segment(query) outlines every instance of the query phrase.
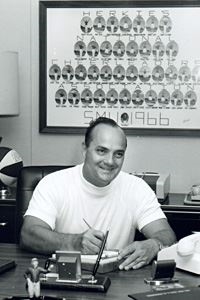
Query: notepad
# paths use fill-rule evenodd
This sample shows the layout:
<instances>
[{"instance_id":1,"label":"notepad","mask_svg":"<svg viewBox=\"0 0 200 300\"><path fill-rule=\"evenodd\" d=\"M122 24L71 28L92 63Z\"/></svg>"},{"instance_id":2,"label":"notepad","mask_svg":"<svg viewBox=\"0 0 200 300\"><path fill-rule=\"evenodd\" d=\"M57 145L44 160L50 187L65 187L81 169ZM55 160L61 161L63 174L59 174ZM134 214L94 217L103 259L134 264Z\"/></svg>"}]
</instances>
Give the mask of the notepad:
<instances>
[{"instance_id":1,"label":"notepad","mask_svg":"<svg viewBox=\"0 0 200 300\"><path fill-rule=\"evenodd\" d=\"M118 256L118 250L104 250L104 251L101 258L97 273L105 273L113 271L117 269L118 269L119 265ZM93 267L97 259L97 255L81 255L81 262L82 268L83 270L92 271L93 269Z\"/></svg>"},{"instance_id":2,"label":"notepad","mask_svg":"<svg viewBox=\"0 0 200 300\"><path fill-rule=\"evenodd\" d=\"M116 258L115 259L118 257L118 252L119 254L118 250L104 250L102 255L101 260ZM86 263L95 263L97 259L97 256L99 255L81 255L81 262Z\"/></svg>"}]
</instances>

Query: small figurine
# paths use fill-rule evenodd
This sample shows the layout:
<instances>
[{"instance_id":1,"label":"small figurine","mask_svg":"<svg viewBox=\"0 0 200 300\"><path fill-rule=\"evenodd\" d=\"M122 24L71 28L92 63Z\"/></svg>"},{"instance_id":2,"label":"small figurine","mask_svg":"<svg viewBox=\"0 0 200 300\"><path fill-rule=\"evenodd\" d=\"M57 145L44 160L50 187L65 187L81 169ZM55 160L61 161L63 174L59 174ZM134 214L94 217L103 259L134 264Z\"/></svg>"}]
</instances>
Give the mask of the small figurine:
<instances>
[{"instance_id":1,"label":"small figurine","mask_svg":"<svg viewBox=\"0 0 200 300\"><path fill-rule=\"evenodd\" d=\"M31 299L35 297L38 298L40 297L40 274L45 274L49 272L49 270L47 269L42 268L38 266L39 264L38 259L36 258L32 258L31 261L31 265L26 271L24 275L25 278L27 282L28 292L29 296Z\"/></svg>"}]
</instances>

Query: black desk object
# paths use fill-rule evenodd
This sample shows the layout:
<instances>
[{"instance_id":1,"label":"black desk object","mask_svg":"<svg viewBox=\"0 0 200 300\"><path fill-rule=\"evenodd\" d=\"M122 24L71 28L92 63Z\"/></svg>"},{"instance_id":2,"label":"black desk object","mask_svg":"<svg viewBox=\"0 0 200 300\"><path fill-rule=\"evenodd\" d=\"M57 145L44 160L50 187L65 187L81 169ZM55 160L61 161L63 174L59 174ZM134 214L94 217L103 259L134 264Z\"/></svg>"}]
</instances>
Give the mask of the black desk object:
<instances>
[{"instance_id":1,"label":"black desk object","mask_svg":"<svg viewBox=\"0 0 200 300\"><path fill-rule=\"evenodd\" d=\"M50 282L43 280L41 282L41 286L42 288L58 290L70 290L81 291L96 292L103 293L107 292L108 288L110 287L111 281L109 277L97 276L95 276L96 282L92 283L89 283L89 281L91 281L88 277L87 279L85 278L81 279L81 281L77 283L69 282L58 282L60 281L54 282Z\"/></svg>"},{"instance_id":2,"label":"black desk object","mask_svg":"<svg viewBox=\"0 0 200 300\"><path fill-rule=\"evenodd\" d=\"M0 274L1 274L15 267L16 267L15 261L14 260L6 259L1 259L0 257Z\"/></svg>"}]
</instances>

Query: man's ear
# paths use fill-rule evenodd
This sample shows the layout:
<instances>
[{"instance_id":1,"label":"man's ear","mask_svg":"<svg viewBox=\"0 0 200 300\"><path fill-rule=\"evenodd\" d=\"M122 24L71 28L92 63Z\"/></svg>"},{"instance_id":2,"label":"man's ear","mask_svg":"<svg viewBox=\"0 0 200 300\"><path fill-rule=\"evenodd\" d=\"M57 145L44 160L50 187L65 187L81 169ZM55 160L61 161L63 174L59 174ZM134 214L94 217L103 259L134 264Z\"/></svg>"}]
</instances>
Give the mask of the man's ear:
<instances>
[{"instance_id":1,"label":"man's ear","mask_svg":"<svg viewBox=\"0 0 200 300\"><path fill-rule=\"evenodd\" d=\"M85 159L86 150L88 148L86 147L85 142L82 142L82 154Z\"/></svg>"}]
</instances>

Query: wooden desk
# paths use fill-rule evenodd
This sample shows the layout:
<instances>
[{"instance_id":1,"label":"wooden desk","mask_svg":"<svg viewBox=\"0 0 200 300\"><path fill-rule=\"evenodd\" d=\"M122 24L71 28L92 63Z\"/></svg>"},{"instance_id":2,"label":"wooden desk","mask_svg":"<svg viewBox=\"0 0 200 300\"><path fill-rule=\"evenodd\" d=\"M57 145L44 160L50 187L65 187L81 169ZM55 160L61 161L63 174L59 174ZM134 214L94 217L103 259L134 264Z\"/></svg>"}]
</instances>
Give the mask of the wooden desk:
<instances>
[{"instance_id":1,"label":"wooden desk","mask_svg":"<svg viewBox=\"0 0 200 300\"><path fill-rule=\"evenodd\" d=\"M58 291L54 290L42 290L41 294L62 296L68 299L77 299L82 300L91 299L95 300L102 299L115 300L119 299L122 300L129 299L127 295L133 293L145 291L148 291L152 288L144 283L144 278L150 277L151 270L151 266L147 266L141 269L129 271L120 271L114 272L107 274L111 280L111 285L106 294L101 293L85 292L81 292L62 290ZM23 276L26 269L30 264L30 259L36 256L39 258L40 264L43 267L46 257L41 255L37 255L21 251L16 245L12 244L0 244L0 258L6 258L15 259L17 266L16 268L5 273L0 275L0 299L3 299L3 296L8 295L26 295L25 286L25 280ZM176 271L175 277L179 279L180 283L186 286L197 286L200 282L199 276L180 271Z\"/></svg>"}]
</instances>

